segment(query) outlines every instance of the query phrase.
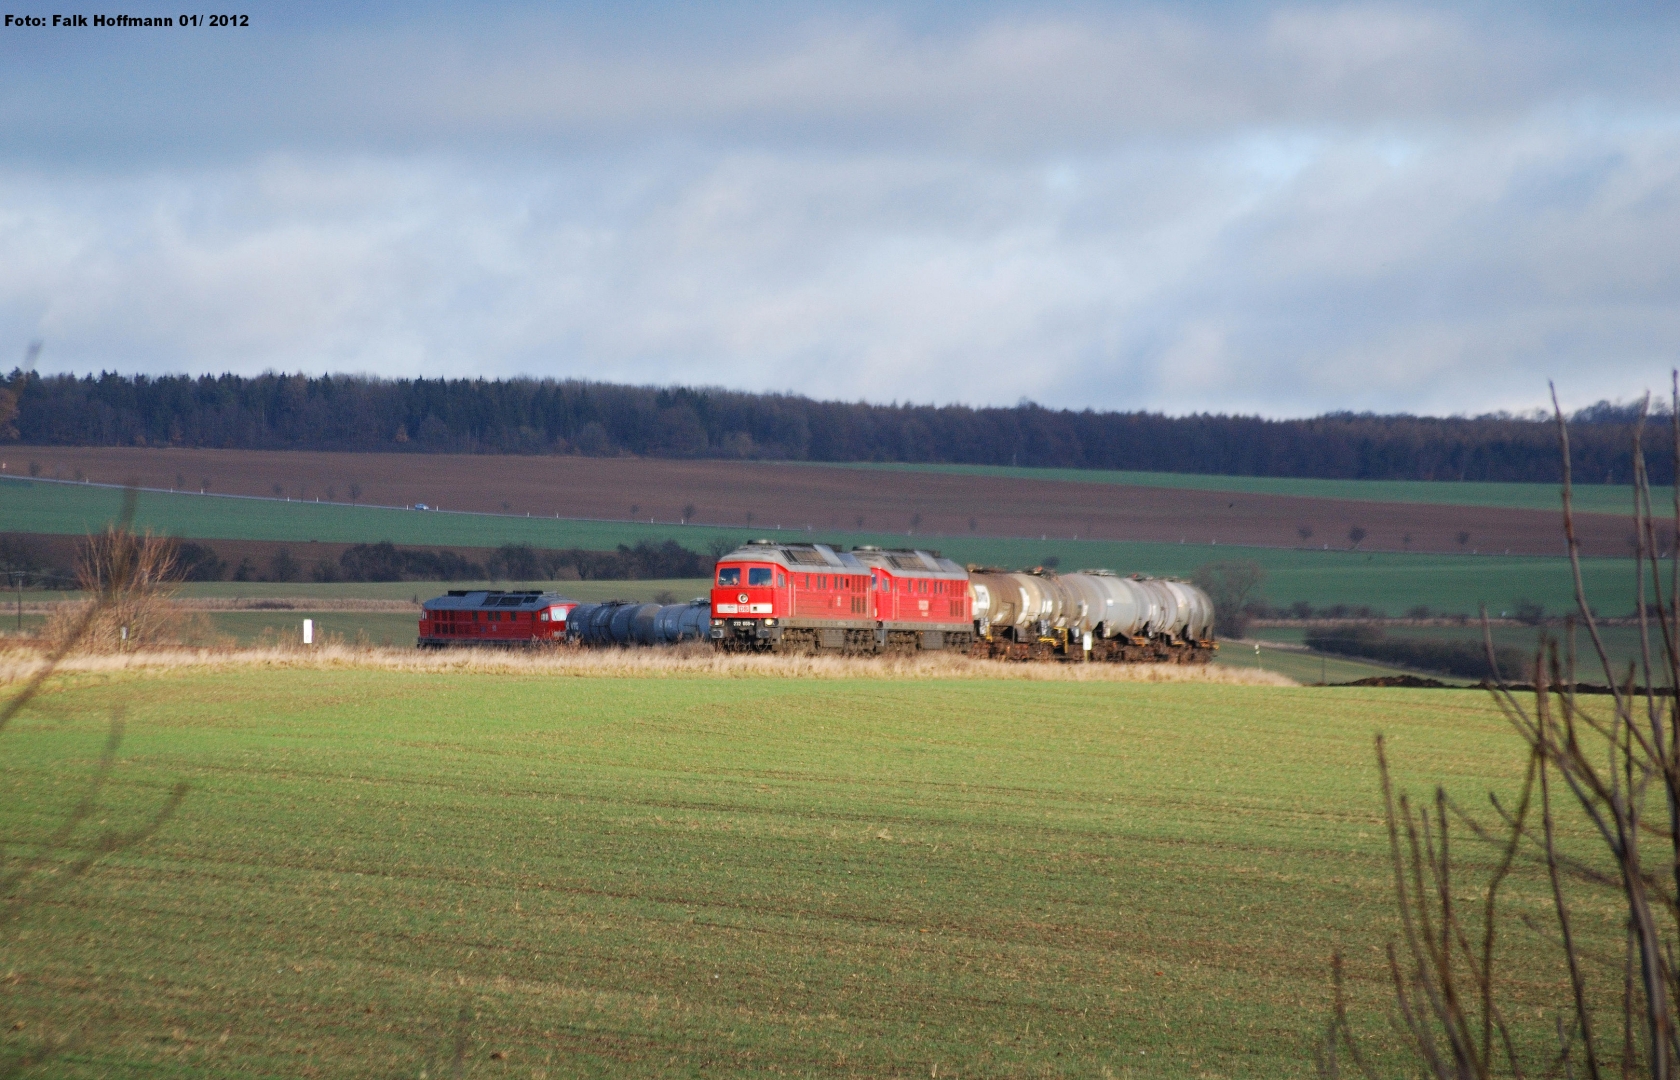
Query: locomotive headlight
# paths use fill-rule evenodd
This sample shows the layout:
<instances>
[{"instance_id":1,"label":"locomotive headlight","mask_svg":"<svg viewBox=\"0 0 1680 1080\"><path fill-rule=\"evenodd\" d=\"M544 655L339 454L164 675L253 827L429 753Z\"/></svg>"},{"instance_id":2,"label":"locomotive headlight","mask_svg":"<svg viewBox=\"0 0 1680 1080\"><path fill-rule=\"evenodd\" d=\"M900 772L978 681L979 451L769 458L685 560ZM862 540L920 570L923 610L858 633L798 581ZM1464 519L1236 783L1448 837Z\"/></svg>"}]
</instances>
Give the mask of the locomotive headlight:
<instances>
[{"instance_id":1,"label":"locomotive headlight","mask_svg":"<svg viewBox=\"0 0 1680 1080\"><path fill-rule=\"evenodd\" d=\"M771 618L763 620L763 624L766 626L773 626L776 624L776 620L774 618Z\"/></svg>"}]
</instances>

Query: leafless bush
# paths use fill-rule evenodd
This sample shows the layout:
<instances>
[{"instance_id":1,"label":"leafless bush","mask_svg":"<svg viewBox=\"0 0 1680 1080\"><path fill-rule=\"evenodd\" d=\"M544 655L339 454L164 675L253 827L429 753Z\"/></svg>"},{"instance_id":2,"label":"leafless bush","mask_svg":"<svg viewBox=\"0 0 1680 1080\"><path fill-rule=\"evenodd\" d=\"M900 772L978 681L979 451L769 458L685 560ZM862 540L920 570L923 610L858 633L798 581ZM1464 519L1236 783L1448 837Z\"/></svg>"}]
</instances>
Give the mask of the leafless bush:
<instances>
[{"instance_id":1,"label":"leafless bush","mask_svg":"<svg viewBox=\"0 0 1680 1080\"><path fill-rule=\"evenodd\" d=\"M1253 560L1238 560L1205 564L1195 571L1192 581L1212 599L1216 616L1215 632L1221 638L1234 639L1244 637L1250 618L1247 607L1251 599L1255 598L1267 575L1263 567Z\"/></svg>"},{"instance_id":2,"label":"leafless bush","mask_svg":"<svg viewBox=\"0 0 1680 1080\"><path fill-rule=\"evenodd\" d=\"M125 524L114 524L83 541L76 568L78 586L89 598L84 604L68 606L49 618L44 637L54 644L70 643L82 651L111 651L178 640L187 623L184 616L170 603L171 591L182 575L177 546L172 540L147 533L137 534Z\"/></svg>"},{"instance_id":3,"label":"leafless bush","mask_svg":"<svg viewBox=\"0 0 1680 1080\"><path fill-rule=\"evenodd\" d=\"M1491 690L1498 708L1525 745L1529 765L1515 806L1491 796L1492 818L1470 816L1437 789L1433 814L1394 794L1380 736L1378 750L1401 934L1388 948L1389 975L1404 1043L1426 1075L1444 1080L1510 1076L1645 1076L1670 1080L1680 1071L1676 953L1680 942L1680 716L1674 691L1680 686L1680 555L1658 533L1642 445L1646 409L1634 429L1634 553L1642 654L1639 663L1615 671L1584 591L1573 518L1568 429L1553 394L1564 472L1563 517L1577 607L1562 647L1543 638L1532 662L1532 700L1502 682ZM1567 974L1566 989L1549 1006L1548 1051L1539 1060L1532 1035L1518 1032L1511 976L1500 976L1498 945L1508 910L1500 891L1517 865L1542 870L1549 895L1549 923L1523 918ZM1335 1006L1318 1056L1322 1076L1378 1075L1354 1039L1342 992L1342 959L1334 957ZM1494 870L1480 888L1476 913L1468 921L1462 912L1451 838L1455 830L1498 853ZM1609 902L1618 913L1624 930L1620 956L1594 951L1576 929L1576 913ZM1585 630L1610 692L1608 707L1588 709L1576 696L1576 626ZM1581 827L1594 839L1590 854L1560 847L1558 833ZM1680 377L1676 374L1672 401L1680 407ZM1484 616L1484 640L1491 661L1493 648ZM1671 513L1680 527L1679 489ZM1671 410L1676 435L1680 435L1680 412ZM1668 558L1666 590L1660 553Z\"/></svg>"}]
</instances>

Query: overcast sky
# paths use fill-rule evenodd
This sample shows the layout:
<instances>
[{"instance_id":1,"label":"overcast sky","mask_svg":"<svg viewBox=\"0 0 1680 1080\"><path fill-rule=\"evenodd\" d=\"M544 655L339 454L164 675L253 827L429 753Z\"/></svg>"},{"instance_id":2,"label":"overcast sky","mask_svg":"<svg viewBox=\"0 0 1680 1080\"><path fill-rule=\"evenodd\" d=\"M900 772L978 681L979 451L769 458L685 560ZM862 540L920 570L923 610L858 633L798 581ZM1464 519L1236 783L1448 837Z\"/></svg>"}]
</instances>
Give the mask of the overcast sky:
<instances>
[{"instance_id":1,"label":"overcast sky","mask_svg":"<svg viewBox=\"0 0 1680 1080\"><path fill-rule=\"evenodd\" d=\"M1569 406L1664 387L1680 353L1680 28L1675 5L1122 4L730 5L446 5L249 4L245 29L5 29L0 35L0 360L42 339L41 370L163 372L353 371L392 376L531 375L794 391L824 398L1243 412L1289 417L1342 409L1447 413L1536 407L1553 377ZM66 1L13 7L13 14L96 13Z\"/></svg>"}]
</instances>

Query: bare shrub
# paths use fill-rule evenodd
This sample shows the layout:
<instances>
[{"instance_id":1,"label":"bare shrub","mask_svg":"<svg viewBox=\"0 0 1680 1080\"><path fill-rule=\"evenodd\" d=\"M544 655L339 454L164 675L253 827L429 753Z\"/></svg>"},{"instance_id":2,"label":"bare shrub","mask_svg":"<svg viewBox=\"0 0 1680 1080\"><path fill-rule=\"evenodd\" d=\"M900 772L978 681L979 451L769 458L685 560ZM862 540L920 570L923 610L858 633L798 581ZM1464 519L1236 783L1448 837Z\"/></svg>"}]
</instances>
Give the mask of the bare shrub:
<instances>
[{"instance_id":1,"label":"bare shrub","mask_svg":"<svg viewBox=\"0 0 1680 1080\"><path fill-rule=\"evenodd\" d=\"M1680 1073L1680 970L1680 706L1680 554L1658 534L1642 443L1648 398L1633 432L1635 582L1642 654L1639 662L1615 671L1583 586L1572 507L1569 434L1553 393L1563 469L1563 522L1577 607L1562 647L1543 636L1530 664L1531 691L1501 682L1490 691L1528 758L1521 794L1513 806L1490 794L1491 817L1474 817L1436 788L1433 813L1394 793L1380 735L1377 743L1400 936L1387 947L1388 969L1403 1044L1424 1075L1444 1080L1505 1076L1648 1077L1669 1080ZM1342 959L1332 958L1335 1004L1318 1057L1322 1076L1379 1075L1362 1053L1342 998ZM1522 971L1502 968L1499 944L1514 932L1504 924L1514 914L1551 954ZM1604 707L1590 708L1578 694L1576 627L1584 628L1609 692ZM1494 865L1470 902L1451 838L1454 832L1495 852ZM1520 868L1543 881L1548 903L1543 915L1503 897L1502 886ZM1531 993L1548 984L1558 989L1537 1008ZM1676 463L1680 466L1680 412L1673 411ZM1493 661L1492 635L1484 613L1484 648ZM1558 979L1534 968L1551 963L1567 977ZM1680 376L1676 373L1672 401L1680 408ZM1659 552L1669 560L1666 592ZM1589 838L1564 846L1559 834ZM1671 513L1680 527L1679 489ZM1610 938L1619 948L1586 944ZM1597 934L1581 930L1590 917Z\"/></svg>"},{"instance_id":2,"label":"bare shrub","mask_svg":"<svg viewBox=\"0 0 1680 1080\"><path fill-rule=\"evenodd\" d=\"M1205 564L1195 571L1192 582L1207 594L1213 603L1215 614L1215 633L1222 638L1242 638L1251 619L1246 609L1265 581L1267 571L1252 559Z\"/></svg>"},{"instance_id":3,"label":"bare shrub","mask_svg":"<svg viewBox=\"0 0 1680 1080\"><path fill-rule=\"evenodd\" d=\"M78 588L90 597L85 603L65 606L49 618L44 637L53 644L73 643L75 648L87 651L105 651L161 644L181 638L189 622L170 602L171 593L182 574L175 541L148 533L138 534L119 523L86 538L81 546L76 567Z\"/></svg>"}]
</instances>

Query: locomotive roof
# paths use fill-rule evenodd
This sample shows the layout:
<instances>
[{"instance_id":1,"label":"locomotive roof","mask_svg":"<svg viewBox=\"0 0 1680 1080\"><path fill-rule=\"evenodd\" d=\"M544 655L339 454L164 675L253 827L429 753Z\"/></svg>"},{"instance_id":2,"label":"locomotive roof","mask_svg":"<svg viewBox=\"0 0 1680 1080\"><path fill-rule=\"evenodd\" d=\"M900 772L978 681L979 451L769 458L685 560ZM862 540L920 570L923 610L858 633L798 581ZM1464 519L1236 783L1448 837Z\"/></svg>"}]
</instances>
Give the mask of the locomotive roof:
<instances>
[{"instance_id":1,"label":"locomotive roof","mask_svg":"<svg viewBox=\"0 0 1680 1080\"><path fill-rule=\"evenodd\" d=\"M953 561L942 557L939 552L919 549L892 549L864 546L853 548L852 553L865 564L880 567L897 576L910 576L967 577L964 569Z\"/></svg>"},{"instance_id":2,"label":"locomotive roof","mask_svg":"<svg viewBox=\"0 0 1680 1080\"><path fill-rule=\"evenodd\" d=\"M755 540L721 557L718 562L750 560L771 562L792 569L807 570L817 568L842 570L854 573L866 573L866 567L850 553L836 551L833 547L823 544L787 544L766 540Z\"/></svg>"},{"instance_id":3,"label":"locomotive roof","mask_svg":"<svg viewBox=\"0 0 1680 1080\"><path fill-rule=\"evenodd\" d=\"M568 598L556 593L537 591L467 590L451 590L446 595L432 598L422 604L424 610L502 609L521 610L532 610L560 603L575 603Z\"/></svg>"}]
</instances>

